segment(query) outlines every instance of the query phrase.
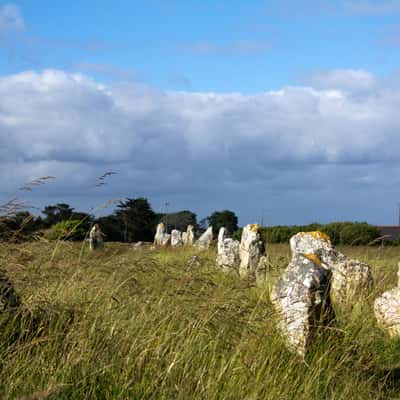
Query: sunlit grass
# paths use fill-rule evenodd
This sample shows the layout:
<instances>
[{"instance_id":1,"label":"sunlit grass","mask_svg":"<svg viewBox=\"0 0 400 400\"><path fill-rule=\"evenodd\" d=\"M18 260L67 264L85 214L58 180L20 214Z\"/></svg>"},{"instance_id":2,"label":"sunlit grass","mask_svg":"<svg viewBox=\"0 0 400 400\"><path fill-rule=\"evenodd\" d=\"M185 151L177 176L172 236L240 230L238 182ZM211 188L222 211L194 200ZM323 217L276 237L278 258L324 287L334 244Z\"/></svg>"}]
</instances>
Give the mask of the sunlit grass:
<instances>
[{"instance_id":1,"label":"sunlit grass","mask_svg":"<svg viewBox=\"0 0 400 400\"><path fill-rule=\"evenodd\" d=\"M397 283L397 264L400 253L399 248L342 248L344 254L371 263L376 285L372 296L349 311L348 315L317 340L304 362L286 350L284 343L276 329L274 313L269 300L269 288L290 260L289 247L281 245L269 246L270 267L268 273L269 284L259 288L230 274L224 274L215 267L215 250L198 253L195 249L167 250L134 249L128 245L107 243L104 251L91 253L79 243L60 242L54 252L54 244L40 243L0 246L0 267L7 271L24 303L24 309L18 314L1 317L0 366L0 399L14 399L42 392L31 398L76 399L366 399L400 398L400 341L389 340L376 325L372 308L374 297Z\"/></svg>"}]
</instances>

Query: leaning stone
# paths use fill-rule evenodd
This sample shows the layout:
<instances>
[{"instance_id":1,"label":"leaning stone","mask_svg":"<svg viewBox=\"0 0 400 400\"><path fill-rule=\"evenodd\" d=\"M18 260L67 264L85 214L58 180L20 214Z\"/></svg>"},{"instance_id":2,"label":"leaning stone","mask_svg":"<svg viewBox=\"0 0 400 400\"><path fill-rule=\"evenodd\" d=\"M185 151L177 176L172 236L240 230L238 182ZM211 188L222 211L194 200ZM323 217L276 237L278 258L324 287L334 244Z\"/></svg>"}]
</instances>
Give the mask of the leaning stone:
<instances>
[{"instance_id":1,"label":"leaning stone","mask_svg":"<svg viewBox=\"0 0 400 400\"><path fill-rule=\"evenodd\" d=\"M243 228L239 252L240 258L240 262L239 273L241 277L245 277L250 275L254 275L257 268L259 264L260 258L263 254L264 250L259 231L260 227L258 224L249 224Z\"/></svg>"},{"instance_id":2,"label":"leaning stone","mask_svg":"<svg viewBox=\"0 0 400 400\"><path fill-rule=\"evenodd\" d=\"M171 233L171 246L174 247L178 247L183 245L182 238L182 233L179 231L174 229Z\"/></svg>"},{"instance_id":3,"label":"leaning stone","mask_svg":"<svg viewBox=\"0 0 400 400\"><path fill-rule=\"evenodd\" d=\"M239 251L240 243L237 241L226 237L226 229L223 227L221 227L219 232L218 239L218 246L217 265L226 271L234 271L238 269L239 264L240 260L239 255Z\"/></svg>"},{"instance_id":4,"label":"leaning stone","mask_svg":"<svg viewBox=\"0 0 400 400\"><path fill-rule=\"evenodd\" d=\"M0 312L7 311L5 310L18 307L21 303L20 299L8 277L4 274L0 272Z\"/></svg>"},{"instance_id":5,"label":"leaning stone","mask_svg":"<svg viewBox=\"0 0 400 400\"><path fill-rule=\"evenodd\" d=\"M330 272L321 267L321 262L315 254L295 254L292 260L288 266L282 278L277 281L273 288L271 295L271 300L278 314L278 326L282 333L286 339L289 349L296 352L304 358L307 349L318 329L320 323L324 324L328 319L330 314L329 293L328 294Z\"/></svg>"},{"instance_id":6,"label":"leaning stone","mask_svg":"<svg viewBox=\"0 0 400 400\"><path fill-rule=\"evenodd\" d=\"M366 297L372 288L373 286L373 279L369 265L357 260L347 259L333 265L332 269L332 278L330 294L333 303L342 306L352 306L356 301Z\"/></svg>"},{"instance_id":7,"label":"leaning stone","mask_svg":"<svg viewBox=\"0 0 400 400\"><path fill-rule=\"evenodd\" d=\"M400 288L397 287L384 293L374 301L374 308L375 316L379 325L388 332L390 337L400 337Z\"/></svg>"},{"instance_id":8,"label":"leaning stone","mask_svg":"<svg viewBox=\"0 0 400 400\"><path fill-rule=\"evenodd\" d=\"M212 226L209 226L208 228L200 237L196 242L196 247L200 248L201 249L209 249L211 245L213 237L213 235Z\"/></svg>"}]
</instances>

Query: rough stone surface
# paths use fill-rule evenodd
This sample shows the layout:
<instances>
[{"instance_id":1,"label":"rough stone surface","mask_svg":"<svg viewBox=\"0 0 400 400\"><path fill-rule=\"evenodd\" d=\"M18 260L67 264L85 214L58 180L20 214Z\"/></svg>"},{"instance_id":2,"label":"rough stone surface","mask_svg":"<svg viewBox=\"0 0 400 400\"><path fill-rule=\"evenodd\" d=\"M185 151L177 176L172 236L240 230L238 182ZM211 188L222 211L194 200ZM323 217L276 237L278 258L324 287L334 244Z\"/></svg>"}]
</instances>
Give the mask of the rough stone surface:
<instances>
[{"instance_id":1,"label":"rough stone surface","mask_svg":"<svg viewBox=\"0 0 400 400\"><path fill-rule=\"evenodd\" d=\"M330 294L332 302L339 305L352 305L356 301L367 295L372 288L373 284L373 279L369 265L353 259L347 259L333 265L332 269L332 278Z\"/></svg>"},{"instance_id":2,"label":"rough stone surface","mask_svg":"<svg viewBox=\"0 0 400 400\"><path fill-rule=\"evenodd\" d=\"M156 231L154 239L154 245L157 246L161 246L163 241L163 238L165 234L165 227L163 223L162 222L158 224L156 228Z\"/></svg>"},{"instance_id":3,"label":"rough stone surface","mask_svg":"<svg viewBox=\"0 0 400 400\"><path fill-rule=\"evenodd\" d=\"M293 256L296 254L306 254L315 255L321 262L322 267L332 272L330 296L333 302L338 305L350 305L361 296L365 296L372 287L373 283L371 271L369 265L356 260L349 259L335 248L327 235L321 232L316 231L314 232L302 232L295 235L290 239L290 246Z\"/></svg>"},{"instance_id":4,"label":"rough stone surface","mask_svg":"<svg viewBox=\"0 0 400 400\"><path fill-rule=\"evenodd\" d=\"M179 231L174 229L171 233L171 246L174 247L178 247L183 245L182 237L182 233Z\"/></svg>"},{"instance_id":5,"label":"rough stone surface","mask_svg":"<svg viewBox=\"0 0 400 400\"><path fill-rule=\"evenodd\" d=\"M271 300L278 314L278 325L287 341L289 348L304 357L307 347L315 334L319 324L328 320L330 312L329 297L328 289L330 272L321 267L321 261L313 254L306 254L304 255L296 253L293 257L282 278L277 281L273 288L271 295Z\"/></svg>"},{"instance_id":6,"label":"rough stone surface","mask_svg":"<svg viewBox=\"0 0 400 400\"><path fill-rule=\"evenodd\" d=\"M8 277L4 273L0 272L0 313L8 309L17 307L21 304L20 299L15 290Z\"/></svg>"},{"instance_id":7,"label":"rough stone surface","mask_svg":"<svg viewBox=\"0 0 400 400\"><path fill-rule=\"evenodd\" d=\"M336 250L332 244L329 237L325 234L316 230L315 232L301 232L291 237L290 244L292 255L297 254L316 254L322 263L322 267L330 270L335 263L346 260L346 258L343 254Z\"/></svg>"},{"instance_id":8,"label":"rough stone surface","mask_svg":"<svg viewBox=\"0 0 400 400\"><path fill-rule=\"evenodd\" d=\"M260 227L258 224L249 224L243 228L240 246L239 250L240 262L239 272L240 276L245 277L251 275L255 275L256 270L259 264L260 258L264 252L264 248L263 244L261 240L259 231Z\"/></svg>"},{"instance_id":9,"label":"rough stone surface","mask_svg":"<svg viewBox=\"0 0 400 400\"><path fill-rule=\"evenodd\" d=\"M162 222L157 225L156 232L154 239L154 244L156 247L159 246L167 246L171 241L171 235L166 233L165 232L165 227L163 223Z\"/></svg>"},{"instance_id":10,"label":"rough stone surface","mask_svg":"<svg viewBox=\"0 0 400 400\"><path fill-rule=\"evenodd\" d=\"M400 288L398 287L384 293L379 297L375 300L374 307L375 316L380 326L387 331L390 337L400 337Z\"/></svg>"},{"instance_id":11,"label":"rough stone surface","mask_svg":"<svg viewBox=\"0 0 400 400\"><path fill-rule=\"evenodd\" d=\"M240 262L239 253L240 242L226 237L227 232L225 228L221 227L219 232L218 239L218 244L217 265L224 270L229 271L233 271L237 270Z\"/></svg>"},{"instance_id":12,"label":"rough stone surface","mask_svg":"<svg viewBox=\"0 0 400 400\"><path fill-rule=\"evenodd\" d=\"M390 337L400 337L400 263L398 263L398 280L397 287L391 290L385 292L375 300L374 305L374 310L377 321L380 326L387 331Z\"/></svg>"},{"instance_id":13,"label":"rough stone surface","mask_svg":"<svg viewBox=\"0 0 400 400\"><path fill-rule=\"evenodd\" d=\"M195 244L196 246L197 247L201 249L209 249L211 245L213 237L213 233L212 226L209 226L207 229L200 237L196 242Z\"/></svg>"},{"instance_id":14,"label":"rough stone surface","mask_svg":"<svg viewBox=\"0 0 400 400\"><path fill-rule=\"evenodd\" d=\"M95 224L91 229L89 235L89 245L91 250L95 250L99 249L103 247L103 233L102 233L98 224Z\"/></svg>"},{"instance_id":15,"label":"rough stone surface","mask_svg":"<svg viewBox=\"0 0 400 400\"><path fill-rule=\"evenodd\" d=\"M194 234L194 226L192 225L188 225L187 230L188 231L184 232L185 239L183 239L183 242L185 246L193 246L195 237Z\"/></svg>"}]
</instances>

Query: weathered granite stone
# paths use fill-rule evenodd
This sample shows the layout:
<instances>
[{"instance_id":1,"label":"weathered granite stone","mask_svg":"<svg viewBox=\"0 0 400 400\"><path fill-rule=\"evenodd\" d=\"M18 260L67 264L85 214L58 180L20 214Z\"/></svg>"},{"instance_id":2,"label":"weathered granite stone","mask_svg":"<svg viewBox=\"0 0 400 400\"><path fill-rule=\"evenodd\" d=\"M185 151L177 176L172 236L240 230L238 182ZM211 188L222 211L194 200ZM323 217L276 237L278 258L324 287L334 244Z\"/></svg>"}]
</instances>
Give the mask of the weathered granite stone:
<instances>
[{"instance_id":1,"label":"weathered granite stone","mask_svg":"<svg viewBox=\"0 0 400 400\"><path fill-rule=\"evenodd\" d=\"M400 337L400 262L398 265L398 279L399 279L397 287L391 290L385 292L375 300L374 304L374 308L375 316L379 325L388 332L390 337Z\"/></svg>"},{"instance_id":2,"label":"weathered granite stone","mask_svg":"<svg viewBox=\"0 0 400 400\"><path fill-rule=\"evenodd\" d=\"M156 232L154 239L154 246L160 246L164 247L170 244L171 242L171 235L166 233L164 224L162 222L157 225Z\"/></svg>"},{"instance_id":3,"label":"weathered granite stone","mask_svg":"<svg viewBox=\"0 0 400 400\"><path fill-rule=\"evenodd\" d=\"M330 293L331 299L334 304L344 306L352 306L356 301L366 297L372 288L373 284L373 279L369 265L353 259L346 259L334 264L331 269L332 273L332 279Z\"/></svg>"},{"instance_id":4,"label":"weathered granite stone","mask_svg":"<svg viewBox=\"0 0 400 400\"><path fill-rule=\"evenodd\" d=\"M163 223L162 222L158 224L156 228L156 231L154 239L154 245L157 246L161 246L163 241L163 238L165 234L165 227Z\"/></svg>"},{"instance_id":5,"label":"weathered granite stone","mask_svg":"<svg viewBox=\"0 0 400 400\"><path fill-rule=\"evenodd\" d=\"M263 254L264 250L263 242L261 240L259 231L260 227L258 224L249 224L243 228L239 252L240 262L239 273L241 277L246 277L250 275L255 275L255 272L259 264L260 258Z\"/></svg>"},{"instance_id":6,"label":"weathered granite stone","mask_svg":"<svg viewBox=\"0 0 400 400\"><path fill-rule=\"evenodd\" d=\"M218 239L218 244L217 265L226 271L233 271L237 270L240 262L239 253L240 242L226 237L227 232L225 228L221 227L219 232Z\"/></svg>"},{"instance_id":7,"label":"weathered granite stone","mask_svg":"<svg viewBox=\"0 0 400 400\"><path fill-rule=\"evenodd\" d=\"M194 234L194 226L192 225L188 225L187 230L185 233L185 240L183 240L184 245L189 246L193 246L195 237Z\"/></svg>"},{"instance_id":8,"label":"weathered granite stone","mask_svg":"<svg viewBox=\"0 0 400 400\"><path fill-rule=\"evenodd\" d=\"M5 274L0 272L0 313L8 309L16 308L21 305L20 299L15 290L10 280Z\"/></svg>"},{"instance_id":9,"label":"weathered granite stone","mask_svg":"<svg viewBox=\"0 0 400 400\"><path fill-rule=\"evenodd\" d=\"M95 224L91 229L89 235L89 246L91 250L95 250L99 249L103 247L103 233L102 233L98 224Z\"/></svg>"},{"instance_id":10,"label":"weathered granite stone","mask_svg":"<svg viewBox=\"0 0 400 400\"><path fill-rule=\"evenodd\" d=\"M314 254L322 261L320 266L332 272L330 295L333 302L338 305L350 305L361 296L366 295L372 287L373 283L371 271L369 265L356 260L349 259L332 245L328 236L321 232L316 231L314 232L302 232L295 235L290 239L290 245L293 257L296 254Z\"/></svg>"},{"instance_id":11,"label":"weathered granite stone","mask_svg":"<svg viewBox=\"0 0 400 400\"><path fill-rule=\"evenodd\" d=\"M212 226L209 226L207 229L200 237L196 242L195 244L196 246L197 247L201 249L209 249L209 248L211 245L213 237L213 233Z\"/></svg>"},{"instance_id":12,"label":"weathered granite stone","mask_svg":"<svg viewBox=\"0 0 400 400\"><path fill-rule=\"evenodd\" d=\"M297 254L314 254L318 256L322 263L322 267L330 270L335 263L346 260L346 257L335 248L331 243L329 236L319 231L312 232L301 232L291 237L290 244L292 255Z\"/></svg>"},{"instance_id":13,"label":"weathered granite stone","mask_svg":"<svg viewBox=\"0 0 400 400\"><path fill-rule=\"evenodd\" d=\"M174 229L171 233L171 246L174 247L178 247L183 245L182 237L182 233L179 231Z\"/></svg>"},{"instance_id":14,"label":"weathered granite stone","mask_svg":"<svg viewBox=\"0 0 400 400\"><path fill-rule=\"evenodd\" d=\"M307 348L314 336L320 324L328 320L330 313L329 295L328 291L329 285L329 271L321 267L321 262L315 254L303 254L295 253L282 278L277 281L273 288L271 295L271 300L278 314L278 326L286 339L289 348L304 357Z\"/></svg>"},{"instance_id":15,"label":"weathered granite stone","mask_svg":"<svg viewBox=\"0 0 400 400\"><path fill-rule=\"evenodd\" d=\"M395 289L387 291L375 300L374 304L374 308L375 316L379 325L388 332L390 337L400 337L400 287L393 288Z\"/></svg>"}]
</instances>

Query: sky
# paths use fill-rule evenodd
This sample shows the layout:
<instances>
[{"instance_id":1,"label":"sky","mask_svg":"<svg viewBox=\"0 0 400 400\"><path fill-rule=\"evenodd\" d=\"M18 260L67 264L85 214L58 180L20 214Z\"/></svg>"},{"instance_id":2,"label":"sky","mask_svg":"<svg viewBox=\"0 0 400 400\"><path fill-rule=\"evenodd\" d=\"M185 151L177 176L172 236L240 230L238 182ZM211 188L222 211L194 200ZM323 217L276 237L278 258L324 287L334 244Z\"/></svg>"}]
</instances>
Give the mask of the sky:
<instances>
[{"instance_id":1,"label":"sky","mask_svg":"<svg viewBox=\"0 0 400 400\"><path fill-rule=\"evenodd\" d=\"M161 0L86 0L78 1L23 0L0 3L0 204L15 197L30 203L35 214L47 204L66 202L76 209L99 215L111 212L118 199L146 197L157 212L191 209L201 219L214 211L228 209L235 211L241 225L260 221L267 225L341 221L364 221L377 225L397 224L400 197L400 0L278 0L229 1ZM18 189L43 175L56 177L43 185L36 185L30 192ZM98 178L108 171L115 171L100 186Z\"/></svg>"}]
</instances>

